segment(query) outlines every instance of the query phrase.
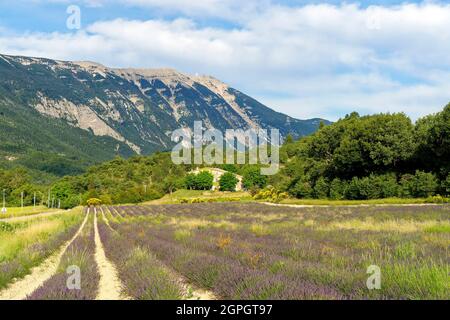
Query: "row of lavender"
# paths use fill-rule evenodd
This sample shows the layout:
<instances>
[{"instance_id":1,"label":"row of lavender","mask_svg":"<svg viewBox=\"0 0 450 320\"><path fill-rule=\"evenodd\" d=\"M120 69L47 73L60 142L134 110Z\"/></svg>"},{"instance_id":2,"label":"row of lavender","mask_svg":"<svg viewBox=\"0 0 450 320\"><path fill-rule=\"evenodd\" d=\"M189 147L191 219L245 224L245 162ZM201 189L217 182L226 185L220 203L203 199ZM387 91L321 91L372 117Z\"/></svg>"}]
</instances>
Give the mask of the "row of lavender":
<instances>
[{"instance_id":1,"label":"row of lavender","mask_svg":"<svg viewBox=\"0 0 450 320\"><path fill-rule=\"evenodd\" d=\"M108 227L105 221L101 220L98 226L100 236L104 245L106 254L108 259L113 262L118 271L119 277L124 286L126 295L136 300L170 300L181 299L183 296L183 290L181 285L154 256L147 248L140 246L137 240L141 235L137 233L121 234ZM113 225L115 229L119 225Z\"/></svg>"},{"instance_id":2,"label":"row of lavender","mask_svg":"<svg viewBox=\"0 0 450 320\"><path fill-rule=\"evenodd\" d=\"M326 224L331 221L351 221L355 219L374 219L379 222L399 219L449 221L449 208L444 206L416 207L400 210L396 207L384 208L374 207L370 208L310 209L278 208L255 204L202 204L188 206L182 205L118 207L118 211L126 217L201 218L212 222L225 219L239 227L225 228L215 225L186 229L163 223L164 219L130 219L128 223L112 224L122 239L145 251L154 253L156 257L200 287L212 290L217 296L228 299L339 299L368 298L395 299L409 297L440 298L448 294L443 284L445 275L446 249L439 244L444 240L440 235L417 233L380 232L313 228L306 224L298 223L298 219ZM371 291L366 287L367 267L372 264L397 267L386 275L386 281L392 281L386 290ZM412 272L411 278L424 276L430 278L431 285L421 284L419 288L402 273ZM266 234L252 229L254 222L260 223L259 227L277 230ZM263 216L279 214L270 224L264 224ZM420 245L420 249L410 253L408 248ZM396 283L398 277L405 277L405 283ZM431 237L433 241L422 241Z\"/></svg>"},{"instance_id":3,"label":"row of lavender","mask_svg":"<svg viewBox=\"0 0 450 320\"><path fill-rule=\"evenodd\" d=\"M39 288L27 298L30 300L91 300L95 299L97 293L100 277L95 260L95 246L93 220L93 214L91 213L86 224L81 233L72 243L67 249L61 260L56 273Z\"/></svg>"}]
</instances>

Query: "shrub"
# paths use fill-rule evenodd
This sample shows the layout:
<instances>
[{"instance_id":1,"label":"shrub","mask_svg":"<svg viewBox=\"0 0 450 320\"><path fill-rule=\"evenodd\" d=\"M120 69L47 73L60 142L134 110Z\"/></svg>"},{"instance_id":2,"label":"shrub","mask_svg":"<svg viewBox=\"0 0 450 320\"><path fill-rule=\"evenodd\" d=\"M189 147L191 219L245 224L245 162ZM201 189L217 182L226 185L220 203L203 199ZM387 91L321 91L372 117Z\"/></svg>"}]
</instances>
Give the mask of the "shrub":
<instances>
[{"instance_id":1,"label":"shrub","mask_svg":"<svg viewBox=\"0 0 450 320\"><path fill-rule=\"evenodd\" d=\"M398 196L399 187L397 183L395 175L388 174L386 175L372 175L360 178L355 177L349 182L347 188L345 188L345 198L352 200L358 200L377 199L390 197L394 197Z\"/></svg>"},{"instance_id":2,"label":"shrub","mask_svg":"<svg viewBox=\"0 0 450 320\"><path fill-rule=\"evenodd\" d=\"M360 200L362 199L361 192L360 187L361 189L361 184L358 177L354 177L349 183L347 189L346 187L345 196L346 198L352 200Z\"/></svg>"},{"instance_id":3,"label":"shrub","mask_svg":"<svg viewBox=\"0 0 450 320\"><path fill-rule=\"evenodd\" d=\"M395 174L387 174L380 177L381 196L384 198L398 197L399 193L399 184L397 183L397 179Z\"/></svg>"},{"instance_id":4,"label":"shrub","mask_svg":"<svg viewBox=\"0 0 450 320\"><path fill-rule=\"evenodd\" d=\"M87 205L90 206L97 206L102 204L102 201L100 199L96 198L91 198L87 201Z\"/></svg>"},{"instance_id":5,"label":"shrub","mask_svg":"<svg viewBox=\"0 0 450 320\"><path fill-rule=\"evenodd\" d=\"M261 189L266 187L267 183L267 176L263 175L261 175L260 170L260 168L256 167L249 167L245 169L243 176L243 184L244 188L249 189L256 188Z\"/></svg>"},{"instance_id":6,"label":"shrub","mask_svg":"<svg viewBox=\"0 0 450 320\"><path fill-rule=\"evenodd\" d=\"M76 195L70 195L68 198L61 201L61 209L71 209L79 205L80 205L80 197Z\"/></svg>"},{"instance_id":7,"label":"shrub","mask_svg":"<svg viewBox=\"0 0 450 320\"><path fill-rule=\"evenodd\" d=\"M14 226L8 223L0 221L0 231L3 232L11 232L15 230Z\"/></svg>"},{"instance_id":8,"label":"shrub","mask_svg":"<svg viewBox=\"0 0 450 320\"><path fill-rule=\"evenodd\" d=\"M185 178L184 183L187 189L196 190L211 190L213 186L214 177L210 172L206 171L203 171L197 174L188 174Z\"/></svg>"},{"instance_id":9,"label":"shrub","mask_svg":"<svg viewBox=\"0 0 450 320\"><path fill-rule=\"evenodd\" d=\"M414 186L413 188L414 182L414 176L410 174L406 174L402 176L400 180L400 184L399 193L400 197L409 198L409 197L413 197L413 192Z\"/></svg>"},{"instance_id":10,"label":"shrub","mask_svg":"<svg viewBox=\"0 0 450 320\"><path fill-rule=\"evenodd\" d=\"M330 185L330 189L329 194L330 192L330 198L334 200L340 200L344 198L345 194L345 182L341 181L339 178L335 178L331 183Z\"/></svg>"},{"instance_id":11,"label":"shrub","mask_svg":"<svg viewBox=\"0 0 450 320\"><path fill-rule=\"evenodd\" d=\"M441 196L440 195L436 195L436 196L429 197L425 199L425 202L428 203L439 203L437 204L448 203L449 201L449 199Z\"/></svg>"},{"instance_id":12,"label":"shrub","mask_svg":"<svg viewBox=\"0 0 450 320\"><path fill-rule=\"evenodd\" d=\"M324 180L326 179L322 177L320 177L317 181L314 187L314 193L315 197L320 199L327 198L328 198L330 189L328 181Z\"/></svg>"},{"instance_id":13,"label":"shrub","mask_svg":"<svg viewBox=\"0 0 450 320\"><path fill-rule=\"evenodd\" d=\"M438 183L436 178L434 174L430 173L426 173L421 171L416 171L415 177L414 192L414 196L417 197L426 197L433 196L435 193L438 187Z\"/></svg>"},{"instance_id":14,"label":"shrub","mask_svg":"<svg viewBox=\"0 0 450 320\"><path fill-rule=\"evenodd\" d=\"M401 195L405 197L420 197L425 198L433 196L436 192L438 187L438 183L437 179L434 174L420 171L416 171L414 176L410 175L406 175L402 176L401 182Z\"/></svg>"},{"instance_id":15,"label":"shrub","mask_svg":"<svg viewBox=\"0 0 450 320\"><path fill-rule=\"evenodd\" d=\"M259 200L264 200L272 202L279 202L287 198L288 198L288 194L286 192L282 192L278 190L272 186L269 186L269 187L263 190L262 190L254 196L254 199Z\"/></svg>"},{"instance_id":16,"label":"shrub","mask_svg":"<svg viewBox=\"0 0 450 320\"><path fill-rule=\"evenodd\" d=\"M449 174L446 179L442 181L442 189L445 194L445 195L449 196L450 194L450 174Z\"/></svg>"},{"instance_id":17,"label":"shrub","mask_svg":"<svg viewBox=\"0 0 450 320\"><path fill-rule=\"evenodd\" d=\"M291 188L290 193L297 198L312 198L313 194L313 189L308 181L299 180L295 185Z\"/></svg>"},{"instance_id":18,"label":"shrub","mask_svg":"<svg viewBox=\"0 0 450 320\"><path fill-rule=\"evenodd\" d=\"M221 176L219 180L220 190L223 191L233 191L233 193L236 189L236 186L239 181L233 173L227 172Z\"/></svg>"},{"instance_id":19,"label":"shrub","mask_svg":"<svg viewBox=\"0 0 450 320\"><path fill-rule=\"evenodd\" d=\"M233 173L237 173L238 171L238 169L236 165L232 164L225 164L221 166L222 169L229 172Z\"/></svg>"},{"instance_id":20,"label":"shrub","mask_svg":"<svg viewBox=\"0 0 450 320\"><path fill-rule=\"evenodd\" d=\"M196 183L196 175L194 174L187 174L185 178L185 185L186 189L190 189L191 190L195 189Z\"/></svg>"}]
</instances>

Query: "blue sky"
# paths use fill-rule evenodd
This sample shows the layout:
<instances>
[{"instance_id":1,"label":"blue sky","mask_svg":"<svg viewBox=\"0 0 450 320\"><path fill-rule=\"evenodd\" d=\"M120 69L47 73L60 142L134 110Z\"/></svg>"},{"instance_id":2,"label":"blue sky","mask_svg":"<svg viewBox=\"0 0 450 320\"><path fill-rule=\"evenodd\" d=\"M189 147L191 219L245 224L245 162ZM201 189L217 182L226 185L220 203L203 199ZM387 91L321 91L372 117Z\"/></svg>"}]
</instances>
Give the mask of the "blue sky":
<instances>
[{"instance_id":1,"label":"blue sky","mask_svg":"<svg viewBox=\"0 0 450 320\"><path fill-rule=\"evenodd\" d=\"M76 1L56 0L16 0L13 5L10 1L0 1L0 53L29 55L68 60L90 60L114 67L140 67L145 68L172 67L187 73L209 74L254 97L272 108L299 118L322 117L334 120L354 110L363 114L379 112L405 112L414 119L439 110L449 101L450 84L450 5L441 1L366 1L246 0L200 0L196 1L170 0L85 0ZM72 3L81 8L81 30L70 30L66 28L67 8Z\"/></svg>"},{"instance_id":2,"label":"blue sky","mask_svg":"<svg viewBox=\"0 0 450 320\"><path fill-rule=\"evenodd\" d=\"M134 4L123 4L119 5L110 0L110 3L100 1L101 5L90 4L89 1L37 1L17 0L13 5L8 1L0 1L0 22L2 26L18 32L35 31L49 32L60 31L65 31L66 16L64 14L68 4L78 4L83 10L83 24L89 24L99 20L109 20L119 18L137 19L141 20L166 18L167 19L173 19L181 16L188 17L190 16L177 9L171 10L164 10L155 6L144 7ZM295 7L314 4L327 4L338 5L342 3L358 3L363 7L367 7L373 5L398 5L406 2L411 3L420 3L423 1L417 0L408 1L402 0L358 1L327 0L329 1L315 0L278 0L271 3L292 7ZM196 17L196 20L203 25L211 25L231 28L237 25L219 17L212 18L204 15L204 17Z\"/></svg>"}]
</instances>

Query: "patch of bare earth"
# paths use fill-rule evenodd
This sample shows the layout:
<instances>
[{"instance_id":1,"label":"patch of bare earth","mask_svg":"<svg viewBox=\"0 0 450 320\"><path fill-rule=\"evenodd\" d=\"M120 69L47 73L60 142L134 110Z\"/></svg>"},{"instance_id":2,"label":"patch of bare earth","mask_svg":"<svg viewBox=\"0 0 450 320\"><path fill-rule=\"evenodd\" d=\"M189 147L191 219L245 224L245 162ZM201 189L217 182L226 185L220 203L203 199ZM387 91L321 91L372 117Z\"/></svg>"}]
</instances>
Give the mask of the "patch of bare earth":
<instances>
[{"instance_id":1,"label":"patch of bare earth","mask_svg":"<svg viewBox=\"0 0 450 320\"><path fill-rule=\"evenodd\" d=\"M12 283L7 288L0 292L0 300L21 300L25 299L55 274L62 258L67 249L81 233L88 219L89 211L88 211L85 218L82 223L76 234L67 242L54 254L48 258L41 264L35 268L31 269L31 273L23 278Z\"/></svg>"},{"instance_id":2,"label":"patch of bare earth","mask_svg":"<svg viewBox=\"0 0 450 320\"><path fill-rule=\"evenodd\" d=\"M180 276L178 280L182 287L183 291L183 295L185 300L218 300L218 299L214 293L208 290L200 289L195 287L188 283L186 279L185 278Z\"/></svg>"},{"instance_id":3,"label":"patch of bare earth","mask_svg":"<svg viewBox=\"0 0 450 320\"><path fill-rule=\"evenodd\" d=\"M95 243L96 249L95 258L98 268L100 274L100 278L99 287L97 295L96 300L120 300L129 299L123 292L123 287L119 279L117 271L113 264L107 259L101 239L99 234L97 220L97 210L95 209L94 221L95 239Z\"/></svg>"}]
</instances>

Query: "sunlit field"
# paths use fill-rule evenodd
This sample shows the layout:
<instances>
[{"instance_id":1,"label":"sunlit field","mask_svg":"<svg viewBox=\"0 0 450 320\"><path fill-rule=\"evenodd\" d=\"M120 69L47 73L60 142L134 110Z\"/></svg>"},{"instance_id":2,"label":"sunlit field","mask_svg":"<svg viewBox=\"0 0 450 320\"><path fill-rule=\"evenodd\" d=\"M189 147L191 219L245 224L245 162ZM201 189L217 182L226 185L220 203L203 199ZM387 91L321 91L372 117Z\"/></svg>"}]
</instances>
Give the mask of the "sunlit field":
<instances>
[{"instance_id":1,"label":"sunlit field","mask_svg":"<svg viewBox=\"0 0 450 320\"><path fill-rule=\"evenodd\" d=\"M40 264L64 243L73 233L75 229L82 219L81 209L75 209L63 215L57 215L46 217L42 217L25 221L15 222L4 222L0 221L0 289L5 287L16 278L21 278L28 274L32 268Z\"/></svg>"},{"instance_id":2,"label":"sunlit field","mask_svg":"<svg viewBox=\"0 0 450 320\"><path fill-rule=\"evenodd\" d=\"M183 288L178 286L174 273L184 278L195 287L206 290L216 297L227 299L450 299L449 277L450 211L449 206L413 207L380 207L298 208L272 207L260 204L217 203L211 204L121 207L111 208L106 215L110 225L100 224L100 231L106 244L106 253L117 266L128 295L136 299L162 299L183 297ZM368 276L367 270L370 265L379 266L381 271L381 289L369 290L366 284Z\"/></svg>"},{"instance_id":3,"label":"sunlit field","mask_svg":"<svg viewBox=\"0 0 450 320\"><path fill-rule=\"evenodd\" d=\"M94 299L137 299L142 300L181 299L243 299L247 300L276 299L450 299L449 273L450 221L450 207L446 205L412 206L324 207L292 208L253 203L214 203L95 207L74 210L65 214L33 219L19 223L0 223L0 298L89 300ZM71 291L67 286L68 269L76 265L81 271L81 289ZM374 267L380 270L380 288L369 288L367 283ZM41 270L32 269L41 263Z\"/></svg>"},{"instance_id":4,"label":"sunlit field","mask_svg":"<svg viewBox=\"0 0 450 320\"><path fill-rule=\"evenodd\" d=\"M52 209L45 206L38 206L34 207L32 206L28 206L26 207L8 207L6 213L0 213L0 219L4 219L8 218L26 216L38 214L43 213L61 211L57 209Z\"/></svg>"},{"instance_id":5,"label":"sunlit field","mask_svg":"<svg viewBox=\"0 0 450 320\"><path fill-rule=\"evenodd\" d=\"M230 202L238 201L243 202L252 200L252 197L249 192L242 191L240 192L225 192L215 191L193 190L187 190L184 189L176 191L171 194L167 194L160 199L155 200L145 203L154 205L159 204L169 204L186 203L190 203L198 201L205 202Z\"/></svg>"}]
</instances>

